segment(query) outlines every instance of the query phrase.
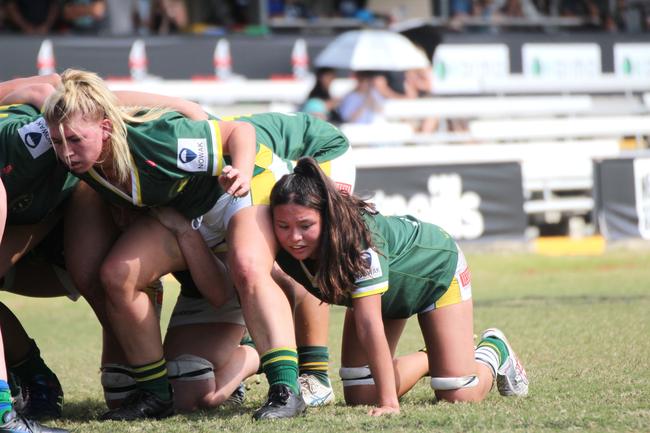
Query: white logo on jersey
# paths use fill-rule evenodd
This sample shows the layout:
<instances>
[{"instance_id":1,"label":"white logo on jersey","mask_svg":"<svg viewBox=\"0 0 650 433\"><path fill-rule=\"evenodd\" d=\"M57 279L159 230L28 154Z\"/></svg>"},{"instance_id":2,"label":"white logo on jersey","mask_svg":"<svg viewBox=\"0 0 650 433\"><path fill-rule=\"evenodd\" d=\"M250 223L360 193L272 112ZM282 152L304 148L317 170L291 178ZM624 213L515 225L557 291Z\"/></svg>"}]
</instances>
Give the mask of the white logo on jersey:
<instances>
[{"instance_id":1,"label":"white logo on jersey","mask_svg":"<svg viewBox=\"0 0 650 433\"><path fill-rule=\"evenodd\" d=\"M177 167L188 172L207 172L208 168L208 161L207 140L199 138L179 138L177 146Z\"/></svg>"},{"instance_id":2,"label":"white logo on jersey","mask_svg":"<svg viewBox=\"0 0 650 433\"><path fill-rule=\"evenodd\" d=\"M50 137L47 125L45 121L41 116L38 119L20 128L18 132L23 142L34 159L38 158L52 147L52 143Z\"/></svg>"},{"instance_id":3,"label":"white logo on jersey","mask_svg":"<svg viewBox=\"0 0 650 433\"><path fill-rule=\"evenodd\" d=\"M356 280L356 284L357 283L381 277L383 274L380 264L379 259L377 252L371 249L368 249L362 252L362 256L363 260L367 263L368 267L367 266L368 271L363 275L359 276Z\"/></svg>"}]
</instances>

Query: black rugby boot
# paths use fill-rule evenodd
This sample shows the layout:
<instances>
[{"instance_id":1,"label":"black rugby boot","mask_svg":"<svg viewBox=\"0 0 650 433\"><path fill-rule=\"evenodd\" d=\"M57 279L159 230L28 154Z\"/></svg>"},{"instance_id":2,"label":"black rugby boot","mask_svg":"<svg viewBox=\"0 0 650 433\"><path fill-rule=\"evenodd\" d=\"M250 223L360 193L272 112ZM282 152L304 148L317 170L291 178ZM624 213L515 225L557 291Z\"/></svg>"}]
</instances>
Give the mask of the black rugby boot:
<instances>
[{"instance_id":1,"label":"black rugby boot","mask_svg":"<svg viewBox=\"0 0 650 433\"><path fill-rule=\"evenodd\" d=\"M166 400L161 399L153 393L145 390L137 390L126 398L118 408L108 411L101 416L101 420L128 421L135 420L139 420L147 418L160 419L174 415L174 409L173 398Z\"/></svg>"},{"instance_id":2,"label":"black rugby boot","mask_svg":"<svg viewBox=\"0 0 650 433\"><path fill-rule=\"evenodd\" d=\"M306 411L306 406L300 394L294 393L287 385L281 384L275 384L270 387L266 403L254 413L253 418L257 420L268 419L274 419L294 417L302 414Z\"/></svg>"}]
</instances>

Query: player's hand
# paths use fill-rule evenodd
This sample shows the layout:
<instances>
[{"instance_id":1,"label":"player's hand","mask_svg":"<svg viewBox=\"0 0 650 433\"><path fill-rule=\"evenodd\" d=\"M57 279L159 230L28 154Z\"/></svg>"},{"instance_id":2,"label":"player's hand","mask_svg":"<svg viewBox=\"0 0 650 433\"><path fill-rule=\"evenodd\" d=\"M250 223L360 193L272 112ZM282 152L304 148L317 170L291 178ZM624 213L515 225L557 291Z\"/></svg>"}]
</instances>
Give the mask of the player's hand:
<instances>
[{"instance_id":1,"label":"player's hand","mask_svg":"<svg viewBox=\"0 0 650 433\"><path fill-rule=\"evenodd\" d=\"M238 169L231 166L224 166L222 173L218 178L221 187L229 194L235 197L242 197L249 193L250 187L250 179L248 179L240 173Z\"/></svg>"},{"instance_id":2,"label":"player's hand","mask_svg":"<svg viewBox=\"0 0 650 433\"><path fill-rule=\"evenodd\" d=\"M398 407L386 406L378 406L380 407L375 407L371 409L368 413L368 415L378 417L378 416L393 415L398 415L400 412L399 405Z\"/></svg>"},{"instance_id":3,"label":"player's hand","mask_svg":"<svg viewBox=\"0 0 650 433\"><path fill-rule=\"evenodd\" d=\"M190 221L176 210L169 207L157 207L155 208L151 208L151 214L165 227L177 236L180 236L192 229Z\"/></svg>"}]
</instances>

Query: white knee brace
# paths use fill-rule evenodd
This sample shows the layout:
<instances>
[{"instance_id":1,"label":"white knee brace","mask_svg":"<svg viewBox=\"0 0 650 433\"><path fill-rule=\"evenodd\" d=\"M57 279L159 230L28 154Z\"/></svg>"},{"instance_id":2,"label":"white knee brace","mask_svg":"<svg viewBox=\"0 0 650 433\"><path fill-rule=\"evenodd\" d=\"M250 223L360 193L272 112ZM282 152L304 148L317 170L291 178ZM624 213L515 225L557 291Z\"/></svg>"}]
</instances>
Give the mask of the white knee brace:
<instances>
[{"instance_id":1,"label":"white knee brace","mask_svg":"<svg viewBox=\"0 0 650 433\"><path fill-rule=\"evenodd\" d=\"M430 383L432 389L437 390L454 390L464 388L471 388L477 386L479 382L479 377L476 375L470 375L468 376L447 378L449 377L432 377Z\"/></svg>"},{"instance_id":2,"label":"white knee brace","mask_svg":"<svg viewBox=\"0 0 650 433\"><path fill-rule=\"evenodd\" d=\"M185 381L205 380L214 378L214 368L211 362L203 358L188 354L182 354L172 360L167 362L168 375L169 379Z\"/></svg>"},{"instance_id":3,"label":"white knee brace","mask_svg":"<svg viewBox=\"0 0 650 433\"><path fill-rule=\"evenodd\" d=\"M104 392L104 396L107 403L118 400L122 400L132 393L136 390L136 381L132 376L131 369L125 365L108 363L101 366L101 382Z\"/></svg>"},{"instance_id":4,"label":"white knee brace","mask_svg":"<svg viewBox=\"0 0 650 433\"><path fill-rule=\"evenodd\" d=\"M339 374L341 378L344 387L350 386L369 385L374 385L375 383L372 374L368 365L358 367L341 367L339 370Z\"/></svg>"}]
</instances>

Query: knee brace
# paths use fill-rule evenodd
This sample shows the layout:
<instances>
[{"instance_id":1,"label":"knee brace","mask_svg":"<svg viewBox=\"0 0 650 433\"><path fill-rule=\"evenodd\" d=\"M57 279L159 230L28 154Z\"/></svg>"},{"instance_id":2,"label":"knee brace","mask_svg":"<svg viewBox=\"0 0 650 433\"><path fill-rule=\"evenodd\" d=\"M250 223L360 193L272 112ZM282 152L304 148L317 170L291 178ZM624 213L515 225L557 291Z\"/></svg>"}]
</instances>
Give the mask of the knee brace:
<instances>
[{"instance_id":1,"label":"knee brace","mask_svg":"<svg viewBox=\"0 0 650 433\"><path fill-rule=\"evenodd\" d=\"M172 380L190 381L203 380L214 378L214 368L211 362L203 358L188 354L182 354L172 360L167 362L168 377Z\"/></svg>"},{"instance_id":2,"label":"knee brace","mask_svg":"<svg viewBox=\"0 0 650 433\"><path fill-rule=\"evenodd\" d=\"M119 364L105 364L101 366L101 382L104 392L104 396L107 403L118 400L122 400L132 393L136 391L136 380L133 378L131 370L128 366Z\"/></svg>"},{"instance_id":3,"label":"knee brace","mask_svg":"<svg viewBox=\"0 0 650 433\"><path fill-rule=\"evenodd\" d=\"M432 377L430 384L432 389L437 390L453 390L465 388L471 388L477 386L479 382L479 377L476 375L467 375L469 376L457 377Z\"/></svg>"},{"instance_id":4,"label":"knee brace","mask_svg":"<svg viewBox=\"0 0 650 433\"><path fill-rule=\"evenodd\" d=\"M358 367L341 367L339 370L339 374L342 380L343 387L353 386L366 385L374 385L375 383L372 374L368 365Z\"/></svg>"}]
</instances>

